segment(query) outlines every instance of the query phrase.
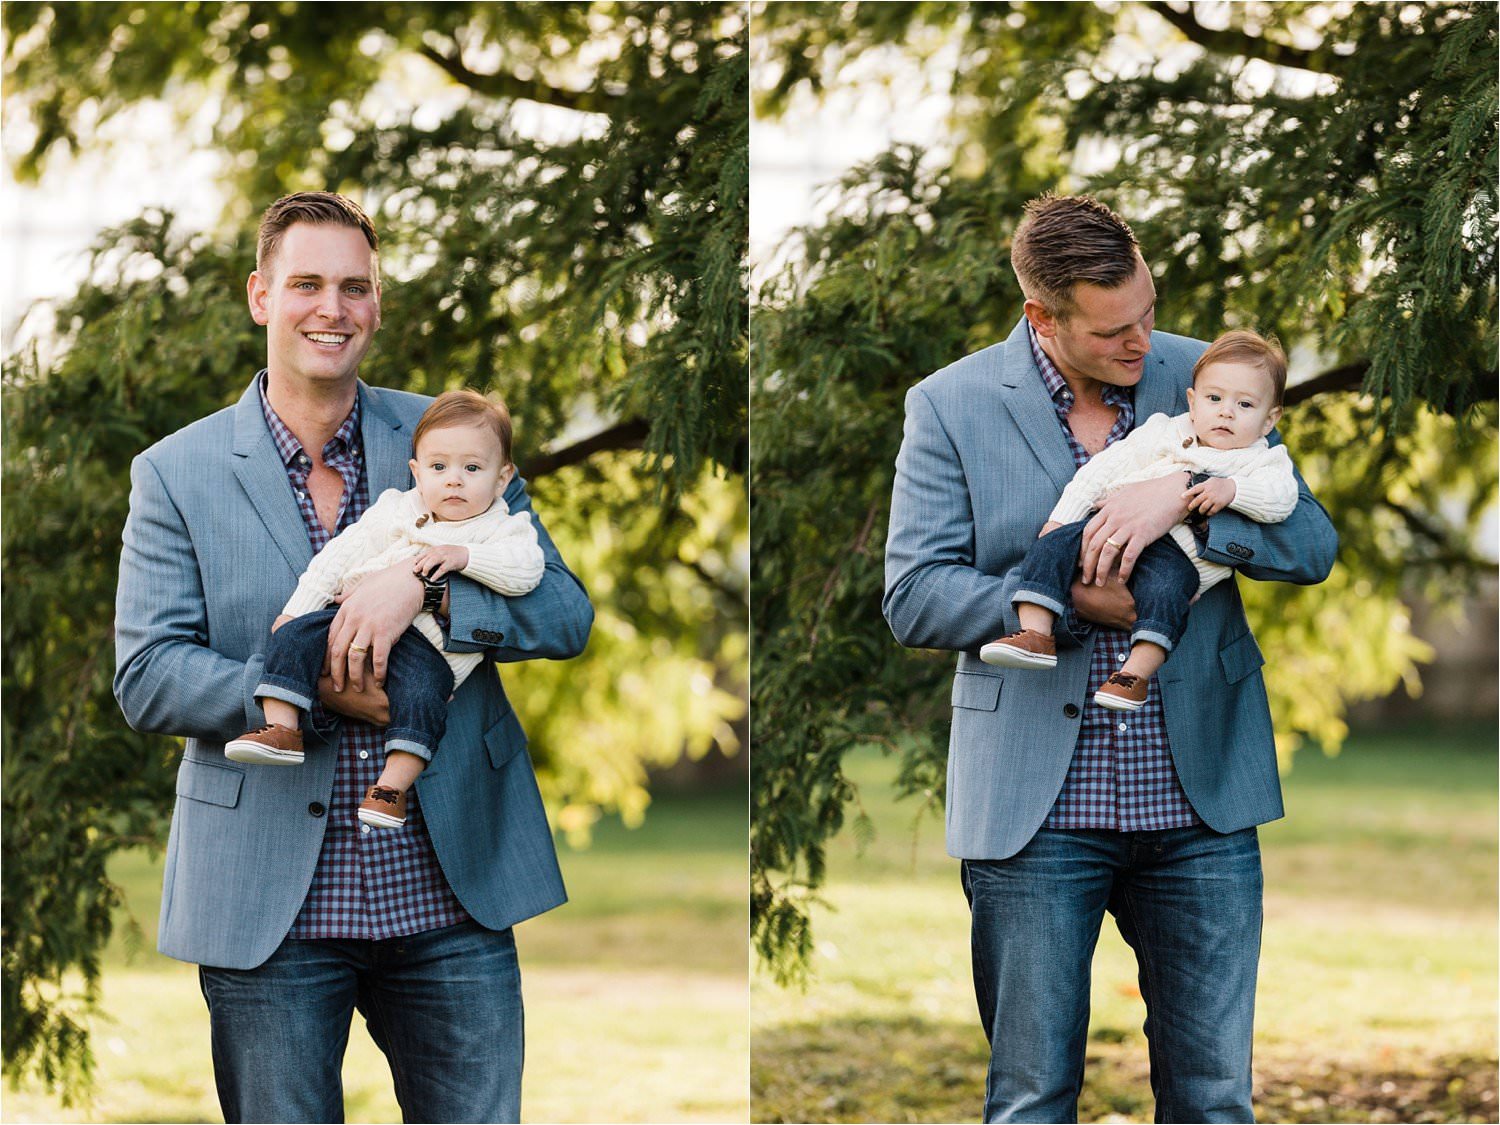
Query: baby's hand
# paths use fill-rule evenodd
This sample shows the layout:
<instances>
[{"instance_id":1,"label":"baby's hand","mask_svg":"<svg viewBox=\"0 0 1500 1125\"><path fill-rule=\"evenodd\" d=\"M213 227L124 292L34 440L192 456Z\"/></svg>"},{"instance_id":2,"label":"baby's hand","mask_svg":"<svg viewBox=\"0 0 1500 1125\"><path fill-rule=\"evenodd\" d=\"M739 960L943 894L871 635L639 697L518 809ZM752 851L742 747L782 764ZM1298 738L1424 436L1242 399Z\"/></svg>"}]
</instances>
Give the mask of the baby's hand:
<instances>
[{"instance_id":1,"label":"baby's hand","mask_svg":"<svg viewBox=\"0 0 1500 1125\"><path fill-rule=\"evenodd\" d=\"M288 622L295 619L291 616L283 614L278 616L273 623L271 630L273 633Z\"/></svg>"},{"instance_id":2,"label":"baby's hand","mask_svg":"<svg viewBox=\"0 0 1500 1125\"><path fill-rule=\"evenodd\" d=\"M414 560L413 571L434 581L451 572L462 571L469 563L469 551L466 546L454 544L430 547Z\"/></svg>"},{"instance_id":3,"label":"baby's hand","mask_svg":"<svg viewBox=\"0 0 1500 1125\"><path fill-rule=\"evenodd\" d=\"M1183 495L1188 501L1188 512L1196 511L1205 516L1210 516L1222 510L1232 502L1237 492L1236 484L1230 478L1212 477L1187 490Z\"/></svg>"},{"instance_id":4,"label":"baby's hand","mask_svg":"<svg viewBox=\"0 0 1500 1125\"><path fill-rule=\"evenodd\" d=\"M1041 529L1038 535L1038 539L1046 535L1064 525L1057 522L1048 520Z\"/></svg>"}]
</instances>

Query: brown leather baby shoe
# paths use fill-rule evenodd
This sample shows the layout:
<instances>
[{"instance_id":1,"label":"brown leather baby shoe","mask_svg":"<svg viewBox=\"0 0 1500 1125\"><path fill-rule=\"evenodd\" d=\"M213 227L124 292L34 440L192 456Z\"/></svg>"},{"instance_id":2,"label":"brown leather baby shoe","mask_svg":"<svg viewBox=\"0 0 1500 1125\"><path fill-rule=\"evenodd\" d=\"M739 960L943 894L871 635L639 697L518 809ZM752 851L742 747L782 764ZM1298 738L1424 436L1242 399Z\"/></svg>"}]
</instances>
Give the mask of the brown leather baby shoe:
<instances>
[{"instance_id":1,"label":"brown leather baby shoe","mask_svg":"<svg viewBox=\"0 0 1500 1125\"><path fill-rule=\"evenodd\" d=\"M1057 663L1055 637L1029 629L1023 630L987 643L980 649L980 659L985 663L998 666L1022 668L1054 668Z\"/></svg>"},{"instance_id":2,"label":"brown leather baby shoe","mask_svg":"<svg viewBox=\"0 0 1500 1125\"><path fill-rule=\"evenodd\" d=\"M1094 702L1104 708L1120 711L1137 711L1144 705L1148 697L1150 678L1122 672L1118 672L1111 675L1100 689L1094 694Z\"/></svg>"},{"instance_id":3,"label":"brown leather baby shoe","mask_svg":"<svg viewBox=\"0 0 1500 1125\"><path fill-rule=\"evenodd\" d=\"M393 828L405 825L407 804L406 792L394 788L374 785L369 789L357 812L357 817L361 823L375 827Z\"/></svg>"},{"instance_id":4,"label":"brown leather baby shoe","mask_svg":"<svg viewBox=\"0 0 1500 1125\"><path fill-rule=\"evenodd\" d=\"M272 723L244 734L226 744L225 755L232 760L245 763L275 765L300 765L304 762L303 739L299 730Z\"/></svg>"}]
</instances>

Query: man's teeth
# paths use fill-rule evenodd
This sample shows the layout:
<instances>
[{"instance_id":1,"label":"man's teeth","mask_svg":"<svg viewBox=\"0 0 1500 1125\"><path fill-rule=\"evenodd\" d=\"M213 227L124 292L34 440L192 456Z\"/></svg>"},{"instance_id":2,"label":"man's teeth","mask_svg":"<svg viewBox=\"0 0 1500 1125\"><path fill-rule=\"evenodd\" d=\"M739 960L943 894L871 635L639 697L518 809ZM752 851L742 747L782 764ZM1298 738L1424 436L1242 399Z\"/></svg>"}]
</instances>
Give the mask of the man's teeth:
<instances>
[{"instance_id":1,"label":"man's teeth","mask_svg":"<svg viewBox=\"0 0 1500 1125\"><path fill-rule=\"evenodd\" d=\"M342 344L348 337L347 335L330 333L306 333L307 337L311 340L318 343L336 345Z\"/></svg>"}]
</instances>

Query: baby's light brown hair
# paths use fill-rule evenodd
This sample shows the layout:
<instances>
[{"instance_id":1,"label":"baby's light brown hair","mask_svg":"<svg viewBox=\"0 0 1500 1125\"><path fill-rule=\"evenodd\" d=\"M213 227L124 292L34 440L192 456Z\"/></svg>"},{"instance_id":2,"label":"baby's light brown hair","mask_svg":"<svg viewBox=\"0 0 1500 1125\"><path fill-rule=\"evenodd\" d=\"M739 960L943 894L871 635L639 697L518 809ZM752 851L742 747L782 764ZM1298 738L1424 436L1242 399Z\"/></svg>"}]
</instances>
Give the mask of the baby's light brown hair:
<instances>
[{"instance_id":1,"label":"baby's light brown hair","mask_svg":"<svg viewBox=\"0 0 1500 1125\"><path fill-rule=\"evenodd\" d=\"M513 425L508 409L502 400L485 396L467 388L443 393L436 398L419 420L413 434L412 444L414 454L424 435L431 430L453 426L481 424L491 426L499 439L504 465L512 464Z\"/></svg>"},{"instance_id":2,"label":"baby's light brown hair","mask_svg":"<svg viewBox=\"0 0 1500 1125\"><path fill-rule=\"evenodd\" d=\"M1281 407L1287 379L1287 359L1275 337L1266 338L1251 330L1233 330L1224 333L1214 340L1196 362L1192 372L1194 385L1202 369L1217 362L1240 363L1260 368L1269 378L1272 384L1273 406Z\"/></svg>"}]
</instances>

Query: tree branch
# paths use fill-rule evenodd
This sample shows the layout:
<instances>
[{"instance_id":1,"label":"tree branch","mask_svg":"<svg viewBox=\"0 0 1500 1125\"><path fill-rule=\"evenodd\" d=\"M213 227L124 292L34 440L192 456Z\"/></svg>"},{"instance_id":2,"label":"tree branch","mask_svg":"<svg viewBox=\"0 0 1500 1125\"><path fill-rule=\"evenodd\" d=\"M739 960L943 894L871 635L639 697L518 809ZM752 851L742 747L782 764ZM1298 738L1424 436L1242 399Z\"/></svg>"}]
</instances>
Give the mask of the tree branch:
<instances>
[{"instance_id":1,"label":"tree branch","mask_svg":"<svg viewBox=\"0 0 1500 1125\"><path fill-rule=\"evenodd\" d=\"M1473 572L1493 570L1494 564L1478 555L1464 544L1447 528L1431 517L1415 511L1388 498L1382 497L1380 503L1397 514L1415 536L1432 544L1438 552L1429 560L1447 567L1459 567Z\"/></svg>"},{"instance_id":2,"label":"tree branch","mask_svg":"<svg viewBox=\"0 0 1500 1125\"><path fill-rule=\"evenodd\" d=\"M613 450L641 449L650 428L644 419L629 419L565 448L533 456L527 460L524 475L528 480L534 480L568 466L583 462L596 453Z\"/></svg>"},{"instance_id":3,"label":"tree branch","mask_svg":"<svg viewBox=\"0 0 1500 1125\"><path fill-rule=\"evenodd\" d=\"M1341 75L1338 56L1327 50L1308 51L1230 28L1212 29L1200 24L1190 10L1181 12L1163 0L1148 0L1147 7L1159 15L1193 42L1214 53L1259 59L1273 64L1337 76Z\"/></svg>"},{"instance_id":4,"label":"tree branch","mask_svg":"<svg viewBox=\"0 0 1500 1125\"><path fill-rule=\"evenodd\" d=\"M424 43L417 51L457 82L480 94L497 99L522 99L581 112L609 113L621 99L598 90L576 91L561 89L538 79L526 80L507 73L482 73L471 70L463 63L460 51L450 55Z\"/></svg>"},{"instance_id":5,"label":"tree branch","mask_svg":"<svg viewBox=\"0 0 1500 1125\"><path fill-rule=\"evenodd\" d=\"M1287 388L1284 395L1283 405L1289 407L1308 400L1320 394L1342 391L1355 391L1359 390L1369 369L1369 361L1361 360L1329 370Z\"/></svg>"}]
</instances>

